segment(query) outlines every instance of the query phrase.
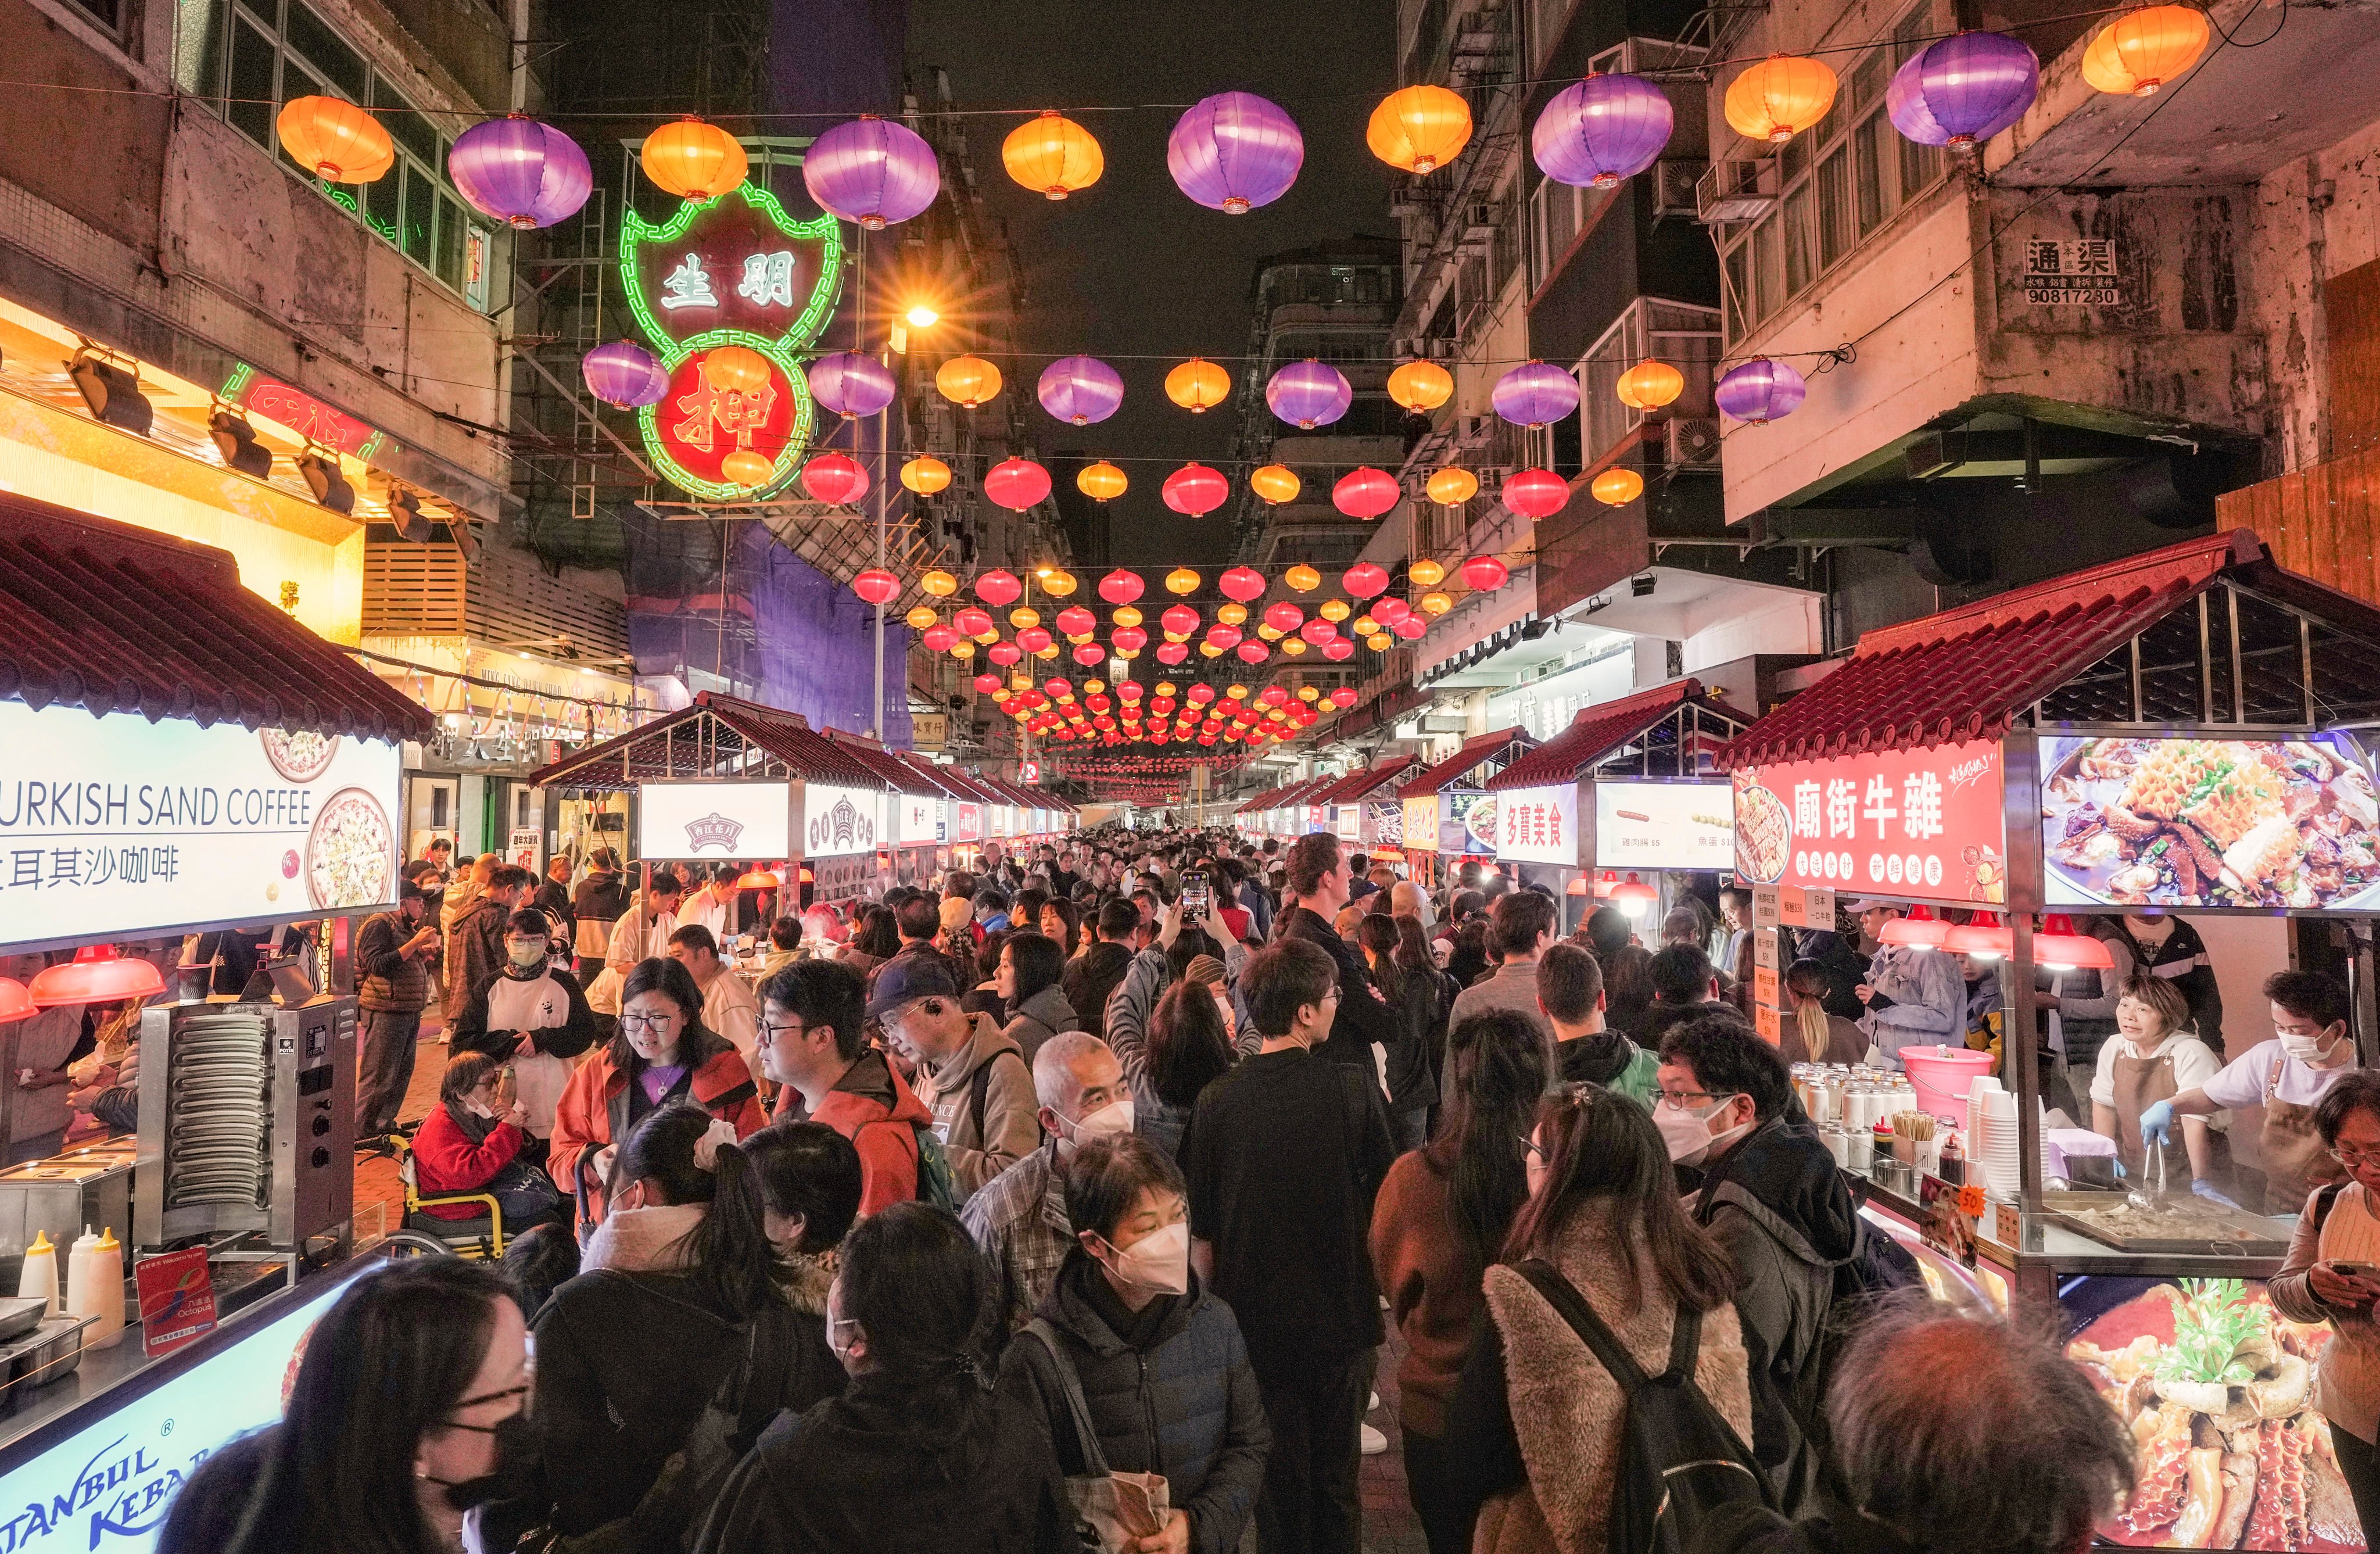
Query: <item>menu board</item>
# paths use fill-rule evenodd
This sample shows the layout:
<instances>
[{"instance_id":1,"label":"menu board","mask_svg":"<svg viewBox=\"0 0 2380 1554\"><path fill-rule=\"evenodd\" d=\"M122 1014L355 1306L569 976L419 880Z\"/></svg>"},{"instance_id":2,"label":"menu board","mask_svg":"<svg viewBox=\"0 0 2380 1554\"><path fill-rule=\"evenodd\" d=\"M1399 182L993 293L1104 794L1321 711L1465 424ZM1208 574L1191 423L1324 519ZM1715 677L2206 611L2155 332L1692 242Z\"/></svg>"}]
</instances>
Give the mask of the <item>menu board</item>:
<instances>
[{"instance_id":1,"label":"menu board","mask_svg":"<svg viewBox=\"0 0 2380 1554\"><path fill-rule=\"evenodd\" d=\"M722 861L789 856L791 786L785 783L703 782L669 783L656 782L644 783L638 790L638 856L652 861L705 859Z\"/></svg>"},{"instance_id":2,"label":"menu board","mask_svg":"<svg viewBox=\"0 0 2380 1554\"><path fill-rule=\"evenodd\" d=\"M2360 1551L2367 1545L2350 1497L2331 1452L2325 1419L2311 1407L2310 1373L2333 1335L2328 1326L2291 1323L2271 1305L2262 1280L2174 1280L2095 1276L2073 1281L2060 1291L2068 1359L2083 1370L2123 1423L2134 1443L2136 1487L2126 1509L2095 1529L2108 1542L2130 1547Z\"/></svg>"},{"instance_id":3,"label":"menu board","mask_svg":"<svg viewBox=\"0 0 2380 1554\"><path fill-rule=\"evenodd\" d=\"M1736 873L1752 883L1822 887L1902 900L1964 905L2004 902L2007 872L2003 830L2004 780L1998 743L1977 741L1912 750L1862 753L1828 759L1738 768L1733 772Z\"/></svg>"},{"instance_id":4,"label":"menu board","mask_svg":"<svg viewBox=\"0 0 2380 1554\"><path fill-rule=\"evenodd\" d=\"M1730 784L1722 782L1626 782L1597 779L1595 783L1595 865L1599 868L1723 870L1732 868L1735 848Z\"/></svg>"},{"instance_id":5,"label":"menu board","mask_svg":"<svg viewBox=\"0 0 2380 1554\"><path fill-rule=\"evenodd\" d=\"M2058 736L2042 739L2045 898L2052 905L2153 904L2216 908L2369 911L2380 904L2380 800L2362 754L2343 737L2334 742Z\"/></svg>"},{"instance_id":6,"label":"menu board","mask_svg":"<svg viewBox=\"0 0 2380 1554\"><path fill-rule=\"evenodd\" d=\"M395 744L347 736L126 716L101 717L59 703L41 710L9 700L0 706L0 946L30 946L103 938L136 939L225 923L259 924L395 904L398 885L401 756Z\"/></svg>"}]
</instances>

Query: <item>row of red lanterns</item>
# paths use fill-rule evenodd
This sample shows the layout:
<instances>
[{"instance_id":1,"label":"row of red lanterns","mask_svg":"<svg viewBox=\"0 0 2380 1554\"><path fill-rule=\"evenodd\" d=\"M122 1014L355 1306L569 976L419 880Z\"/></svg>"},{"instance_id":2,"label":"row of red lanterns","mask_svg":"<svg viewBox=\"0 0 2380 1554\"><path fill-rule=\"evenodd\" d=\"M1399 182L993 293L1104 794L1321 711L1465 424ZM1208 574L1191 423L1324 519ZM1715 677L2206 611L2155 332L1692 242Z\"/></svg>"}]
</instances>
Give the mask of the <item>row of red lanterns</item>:
<instances>
[{"instance_id":1,"label":"row of red lanterns","mask_svg":"<svg viewBox=\"0 0 2380 1554\"><path fill-rule=\"evenodd\" d=\"M977 597L991 606L1005 608L1023 597L1025 582L1002 568L980 574L972 584ZM1247 566L1233 566L1218 577L1217 588L1229 599L1243 605L1262 597L1269 586L1263 575ZM1509 569L1495 556L1477 556L1466 560L1458 570L1466 587L1482 592L1502 588L1509 579ZM1385 592L1391 579L1384 567L1368 562L1355 564L1342 576L1342 587L1356 599L1370 600ZM853 586L859 598L872 604L887 604L901 595L903 585L888 569L870 567L856 576ZM1101 599L1113 605L1130 605L1143 597L1147 585L1138 573L1118 567L1101 578L1097 588ZM919 577L920 588L931 596L946 597L956 590L957 581L948 574L934 569ZM1283 580L1304 592L1320 584L1320 574L1301 565L1290 568ZM1171 591L1185 594L1202 585L1198 574L1183 567L1167 577ZM1070 636L1088 631L1094 624L1084 610L1080 627L1068 627L1068 619L1079 607L1060 613L1059 626ZM1424 565L1431 568L1427 581L1434 584L1444 573L1433 563L1415 564L1416 582ZM992 628L988 615L981 630L962 632L972 637ZM1074 585L1070 577L1065 591L1071 592Z\"/></svg>"}]
</instances>

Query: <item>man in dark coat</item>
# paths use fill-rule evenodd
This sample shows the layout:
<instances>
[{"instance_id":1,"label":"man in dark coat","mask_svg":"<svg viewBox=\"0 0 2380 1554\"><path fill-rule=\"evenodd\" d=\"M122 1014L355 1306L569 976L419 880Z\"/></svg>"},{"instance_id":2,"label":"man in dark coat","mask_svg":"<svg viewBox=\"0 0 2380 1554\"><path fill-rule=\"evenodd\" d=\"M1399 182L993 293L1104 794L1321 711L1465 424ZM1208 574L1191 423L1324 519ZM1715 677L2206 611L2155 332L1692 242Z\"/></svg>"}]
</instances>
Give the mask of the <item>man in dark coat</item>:
<instances>
[{"instance_id":1,"label":"man in dark coat","mask_svg":"<svg viewBox=\"0 0 2380 1554\"><path fill-rule=\"evenodd\" d=\"M1104 1014L1111 992L1122 980L1134 957L1133 939L1140 925L1139 908L1130 899L1112 899L1099 908L1092 947L1069 961L1060 982L1068 1002L1077 1013L1082 1027L1105 1039Z\"/></svg>"},{"instance_id":2,"label":"man in dark coat","mask_svg":"<svg viewBox=\"0 0 2380 1554\"><path fill-rule=\"evenodd\" d=\"M525 904L536 881L528 869L506 864L492 872L485 892L463 908L449 930L445 966L446 983L444 1014L450 1023L460 1014L472 993L504 970L508 963L504 939L513 912Z\"/></svg>"},{"instance_id":3,"label":"man in dark coat","mask_svg":"<svg viewBox=\"0 0 2380 1554\"><path fill-rule=\"evenodd\" d=\"M1399 1015L1378 995L1358 953L1333 927L1337 913L1347 904L1350 884L1347 861L1335 836L1318 832L1300 838L1288 852L1288 886L1272 931L1275 940L1297 939L1316 945L1330 956L1337 968L1340 1003L1329 1038L1314 1050L1318 1055L1351 1063L1377 1073L1374 1046L1392 1050L1402 1035Z\"/></svg>"}]
</instances>

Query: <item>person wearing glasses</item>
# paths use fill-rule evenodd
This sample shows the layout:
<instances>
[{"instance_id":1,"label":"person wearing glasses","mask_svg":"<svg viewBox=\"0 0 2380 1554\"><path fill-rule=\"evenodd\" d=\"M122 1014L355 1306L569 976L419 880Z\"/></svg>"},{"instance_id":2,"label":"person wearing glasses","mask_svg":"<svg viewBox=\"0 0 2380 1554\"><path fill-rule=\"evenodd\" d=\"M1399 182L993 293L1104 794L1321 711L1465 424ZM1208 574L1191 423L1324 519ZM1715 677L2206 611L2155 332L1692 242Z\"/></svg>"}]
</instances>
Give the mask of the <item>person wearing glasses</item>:
<instances>
[{"instance_id":1,"label":"person wearing glasses","mask_svg":"<svg viewBox=\"0 0 2380 1554\"><path fill-rule=\"evenodd\" d=\"M934 1117L880 1049L869 1044L865 1034L866 979L860 972L837 961L803 961L771 977L761 989L760 1055L765 1075L779 1086L778 1122L805 1119L828 1125L851 1142L859 1158L861 1218L917 1196L919 1157L918 1130L933 1126Z\"/></svg>"},{"instance_id":2,"label":"person wearing glasses","mask_svg":"<svg viewBox=\"0 0 2380 1554\"><path fill-rule=\"evenodd\" d=\"M966 1012L961 988L948 959L938 953L910 953L896 957L878 970L866 1008L891 1045L917 1065L917 1099L931 1111L962 1199L1038 1148L1042 1137L1031 1070L1019 1045L988 1016Z\"/></svg>"},{"instance_id":3,"label":"person wearing glasses","mask_svg":"<svg viewBox=\"0 0 2380 1554\"><path fill-rule=\"evenodd\" d=\"M2313 1111L2319 1137L2348 1174L2345 1182L2317 1188L2303 1205L2281 1272L2266 1286L2275 1309L2294 1322L2328 1325L2331 1334L2313 1363L2312 1404L2326 1422L2335 1457L2364 1526L2380 1526L2380 1325L2374 1325L2374 1302L2380 1300L2380 1073L2348 1070L2327 1088Z\"/></svg>"},{"instance_id":4,"label":"person wearing glasses","mask_svg":"<svg viewBox=\"0 0 2380 1554\"><path fill-rule=\"evenodd\" d=\"M506 1492L533 1459L535 1445L528 1413L532 1394L527 1325L504 1277L489 1265L438 1257L397 1262L358 1279L323 1316L304 1350L281 1422L217 1448L176 1496L157 1545L164 1554L336 1554L368 1548L396 1554L444 1554L467 1547L480 1509Z\"/></svg>"},{"instance_id":5,"label":"person wearing glasses","mask_svg":"<svg viewBox=\"0 0 2380 1554\"><path fill-rule=\"evenodd\" d=\"M652 958L638 964L623 983L619 1034L575 1071L556 1107L548 1168L557 1186L579 1203L577 1222L582 1241L601 1221L616 1147L646 1115L676 1100L689 1100L733 1125L741 1138L767 1123L754 1077L733 1044L703 1025L701 994L686 967L673 959Z\"/></svg>"},{"instance_id":6,"label":"person wearing glasses","mask_svg":"<svg viewBox=\"0 0 2380 1554\"><path fill-rule=\"evenodd\" d=\"M1770 1386L1759 1391L1752 1446L1789 1508L1802 1504L1816 1470L1804 1438L1824 1407L1815 1362L1833 1295L1835 1267L1856 1251L1860 1232L1857 1212L1833 1157L1810 1123L1792 1107L1790 1072L1779 1052L1730 1011L1673 1026L1662 1041L1653 1118L1673 1162L1700 1175L1688 1212L1723 1247L1738 1274L1732 1301L1755 1355L1764 1356Z\"/></svg>"}]
</instances>

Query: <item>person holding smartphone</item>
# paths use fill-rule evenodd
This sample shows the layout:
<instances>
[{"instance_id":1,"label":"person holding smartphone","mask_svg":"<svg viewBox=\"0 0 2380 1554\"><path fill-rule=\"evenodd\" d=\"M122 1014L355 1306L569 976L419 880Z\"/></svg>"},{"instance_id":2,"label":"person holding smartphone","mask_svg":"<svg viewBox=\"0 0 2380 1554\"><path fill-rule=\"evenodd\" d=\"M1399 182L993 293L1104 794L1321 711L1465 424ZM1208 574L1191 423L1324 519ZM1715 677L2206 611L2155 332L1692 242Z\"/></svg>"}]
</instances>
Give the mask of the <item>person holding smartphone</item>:
<instances>
[{"instance_id":1,"label":"person holding smartphone","mask_svg":"<svg viewBox=\"0 0 2380 1554\"><path fill-rule=\"evenodd\" d=\"M2359 1069L2340 1074L2314 1106L2313 1122L2326 1148L2347 1171L2348 1180L2314 1189L2301 1213L2283 1269L2266 1286L2274 1306L2295 1322L2329 1324L2333 1334L2313 1363L2312 1406L2326 1419L2337 1461L2365 1526L2380 1525L2380 1326L2374 1322L2374 1302L2380 1300L2380 1073Z\"/></svg>"}]
</instances>

